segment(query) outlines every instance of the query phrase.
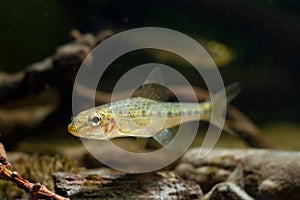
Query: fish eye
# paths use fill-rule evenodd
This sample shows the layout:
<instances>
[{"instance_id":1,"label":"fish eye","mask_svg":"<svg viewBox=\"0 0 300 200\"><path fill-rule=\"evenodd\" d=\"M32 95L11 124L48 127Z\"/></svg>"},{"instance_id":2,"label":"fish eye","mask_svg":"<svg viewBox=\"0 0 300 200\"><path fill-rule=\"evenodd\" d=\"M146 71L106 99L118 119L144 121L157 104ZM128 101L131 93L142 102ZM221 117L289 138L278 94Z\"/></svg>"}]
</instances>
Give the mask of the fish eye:
<instances>
[{"instance_id":1,"label":"fish eye","mask_svg":"<svg viewBox=\"0 0 300 200\"><path fill-rule=\"evenodd\" d=\"M91 124L89 125L95 126L99 126L102 121L102 117L97 113L94 113L90 115L88 119L89 123Z\"/></svg>"}]
</instances>

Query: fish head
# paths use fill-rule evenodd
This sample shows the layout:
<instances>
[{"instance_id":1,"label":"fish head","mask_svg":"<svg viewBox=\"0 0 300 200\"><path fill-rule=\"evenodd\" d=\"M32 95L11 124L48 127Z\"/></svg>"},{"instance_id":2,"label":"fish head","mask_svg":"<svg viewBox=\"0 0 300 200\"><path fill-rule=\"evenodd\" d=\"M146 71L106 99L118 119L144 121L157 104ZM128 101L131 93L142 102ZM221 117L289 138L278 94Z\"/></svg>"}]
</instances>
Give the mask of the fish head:
<instances>
[{"instance_id":1,"label":"fish head","mask_svg":"<svg viewBox=\"0 0 300 200\"><path fill-rule=\"evenodd\" d=\"M103 140L107 140L115 137L115 133L119 130L117 126L116 122L111 112L110 112L106 109L100 109L98 110L94 109L90 109L85 111L80 112L77 116L73 118L71 123L68 126L68 132L69 132L73 135L81 138L94 139Z\"/></svg>"}]
</instances>

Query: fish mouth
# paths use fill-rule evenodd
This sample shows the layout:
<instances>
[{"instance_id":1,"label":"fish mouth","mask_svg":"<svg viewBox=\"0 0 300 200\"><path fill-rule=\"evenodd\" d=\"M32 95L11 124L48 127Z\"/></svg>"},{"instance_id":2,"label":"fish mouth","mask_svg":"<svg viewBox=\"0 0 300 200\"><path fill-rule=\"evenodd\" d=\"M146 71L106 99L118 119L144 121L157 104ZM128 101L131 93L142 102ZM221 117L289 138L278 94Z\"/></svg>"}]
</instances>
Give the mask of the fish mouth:
<instances>
[{"instance_id":1,"label":"fish mouth","mask_svg":"<svg viewBox=\"0 0 300 200\"><path fill-rule=\"evenodd\" d=\"M68 132L75 136L78 136L78 132L76 127L74 123L70 123L68 126Z\"/></svg>"}]
</instances>

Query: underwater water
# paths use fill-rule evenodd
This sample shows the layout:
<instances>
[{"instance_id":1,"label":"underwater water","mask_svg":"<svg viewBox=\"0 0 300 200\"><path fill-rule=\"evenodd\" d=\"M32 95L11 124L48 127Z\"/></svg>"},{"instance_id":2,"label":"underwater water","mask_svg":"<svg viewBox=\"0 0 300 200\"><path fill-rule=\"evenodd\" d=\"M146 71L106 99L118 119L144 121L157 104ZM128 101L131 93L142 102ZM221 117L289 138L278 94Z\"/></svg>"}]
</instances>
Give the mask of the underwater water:
<instances>
[{"instance_id":1,"label":"underwater water","mask_svg":"<svg viewBox=\"0 0 300 200\"><path fill-rule=\"evenodd\" d=\"M235 182L241 195L262 199L299 199L299 180L300 122L300 73L299 66L300 5L298 1L268 0L221 1L215 0L160 1L120 0L55 1L51 0L37 1L29 0L24 4L13 1L0 1L0 199L27 199L29 194L35 200L35 191L33 187L26 192L27 182L18 183L23 189L17 188L15 183L23 178L33 183L39 182L58 194L76 199L91 195L120 198L129 196L141 199L152 196L159 199L172 197L197 198L209 194L217 183L227 184L231 196L230 186ZM220 147L215 154L199 158L186 149L203 146L207 147ZM226 93L229 103L225 114L222 88L238 82L241 88ZM195 102L180 111L174 107L161 107L160 101L168 101L164 105ZM133 96L146 98L141 101L109 102ZM152 66L158 66L164 74L153 74ZM142 66L143 70L131 77L126 75ZM210 74L212 70L216 72L220 80ZM106 137L116 137L110 141L100 140ZM76 174L82 171L98 175ZM183 124L177 120L184 118L188 122ZM120 177L114 169L124 172ZM182 135L181 127L188 127ZM95 106L103 106L90 110L85 110ZM222 121L226 113L224 128ZM195 148L200 154L202 148ZM7 164L6 155L12 167ZM214 131L206 134L211 127ZM188 82L181 82L181 77ZM146 139L141 136L152 136ZM100 68L102 73L98 78ZM283 151L268 151L272 149Z\"/></svg>"},{"instance_id":2,"label":"underwater water","mask_svg":"<svg viewBox=\"0 0 300 200\"><path fill-rule=\"evenodd\" d=\"M235 82L239 82L241 86L241 92L234 100L232 104L248 117L261 130L261 134L277 148L289 150L300 150L300 145L298 141L300 129L299 118L300 107L299 103L300 97L299 71L297 59L299 55L299 3L292 1L251 1L222 3L217 1L205 1L201 3L196 1L178 2L166 1L162 3L158 1L151 2L130 1L89 1L81 2L72 0L59 2L53 1L34 2L30 1L23 5L7 2L1 2L1 20L0 41L1 45L0 64L1 72L17 73L25 69L28 65L40 61L53 54L60 45L70 42L69 33L71 29L77 29L83 33L95 33L108 29L118 32L140 27L161 27L175 30L187 35L201 44L213 59L219 70L225 85ZM72 103L70 85L63 87L64 83L70 81L67 74L60 74L60 79L48 80L49 84L43 85L36 91L30 89L26 82L22 87L22 95L12 95L9 101L4 93L0 109L1 133L10 150L18 150L31 152L48 151L52 152L53 146L78 145L78 140L70 135L66 130L72 115L71 107ZM100 89L110 93L116 82L123 74L134 66L151 62L162 63L172 67L184 75L192 85L201 88L206 88L203 80L186 60L166 51L151 49L133 51L122 56L112 63L104 74ZM225 147L247 147L247 145L237 137L223 133L217 145ZM199 133L194 145L200 145L203 134Z\"/></svg>"}]
</instances>

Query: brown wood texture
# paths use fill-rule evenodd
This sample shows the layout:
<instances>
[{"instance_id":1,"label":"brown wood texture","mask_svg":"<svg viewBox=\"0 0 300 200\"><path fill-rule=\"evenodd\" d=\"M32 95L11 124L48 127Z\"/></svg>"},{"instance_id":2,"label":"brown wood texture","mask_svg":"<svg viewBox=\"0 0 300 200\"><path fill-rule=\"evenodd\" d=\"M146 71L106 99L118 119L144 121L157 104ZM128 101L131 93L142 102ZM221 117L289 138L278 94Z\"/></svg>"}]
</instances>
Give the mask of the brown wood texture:
<instances>
[{"instance_id":1,"label":"brown wood texture","mask_svg":"<svg viewBox=\"0 0 300 200\"><path fill-rule=\"evenodd\" d=\"M276 200L289 198L290 199L300 199L300 152L277 151L273 150L249 149L242 150L238 149L214 149L209 155L204 158L199 158L200 149L198 147L187 152L182 158L179 164L175 170L179 176L183 177L189 180L194 180L199 183L204 192L205 193L211 190L214 185L221 182L233 182L244 190L249 194L256 199L274 199Z\"/></svg>"},{"instance_id":2,"label":"brown wood texture","mask_svg":"<svg viewBox=\"0 0 300 200\"><path fill-rule=\"evenodd\" d=\"M177 176L172 172L158 172L143 174L131 174L118 172L106 169L100 169L90 174L86 174L54 173L55 187L57 193L67 196L71 199L146 199L200 199L202 196L202 192L198 184L192 181L187 181Z\"/></svg>"}]
</instances>

